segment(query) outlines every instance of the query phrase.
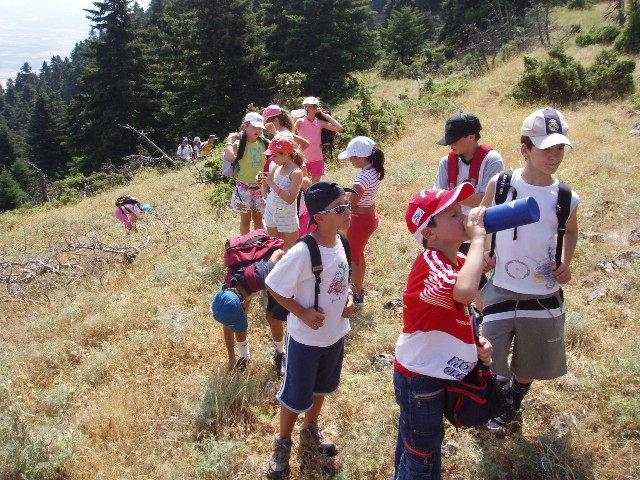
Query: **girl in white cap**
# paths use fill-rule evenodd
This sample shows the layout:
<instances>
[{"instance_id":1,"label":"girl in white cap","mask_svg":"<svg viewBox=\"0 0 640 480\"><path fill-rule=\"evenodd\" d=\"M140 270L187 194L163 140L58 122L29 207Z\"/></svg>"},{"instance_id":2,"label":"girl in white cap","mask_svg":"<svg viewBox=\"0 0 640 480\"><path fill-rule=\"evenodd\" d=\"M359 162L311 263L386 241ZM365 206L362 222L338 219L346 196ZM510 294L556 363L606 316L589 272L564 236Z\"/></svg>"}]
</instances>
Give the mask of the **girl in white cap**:
<instances>
[{"instance_id":1,"label":"girl in white cap","mask_svg":"<svg viewBox=\"0 0 640 480\"><path fill-rule=\"evenodd\" d=\"M337 155L340 160L350 159L353 166L362 169L355 179L352 189L356 192L348 194L352 212L352 219L347 234L351 249L352 263L352 269L351 278L355 304L364 304L365 291L363 284L366 267L364 250L369 239L378 227L379 219L375 204L378 191L385 174L384 165L384 153L375 146L375 142L369 137L361 136L351 139L345 151Z\"/></svg>"},{"instance_id":2,"label":"girl in white cap","mask_svg":"<svg viewBox=\"0 0 640 480\"><path fill-rule=\"evenodd\" d=\"M344 131L343 126L329 114L324 112L320 112L320 103L317 97L306 97L302 103L307 115L296 121L295 126L297 133L309 142L309 146L304 152L305 162L313 183L318 182L325 172L324 161L321 140L321 131L323 128L331 131L340 132ZM321 120L315 117L317 113L321 113L327 120Z\"/></svg>"}]
</instances>

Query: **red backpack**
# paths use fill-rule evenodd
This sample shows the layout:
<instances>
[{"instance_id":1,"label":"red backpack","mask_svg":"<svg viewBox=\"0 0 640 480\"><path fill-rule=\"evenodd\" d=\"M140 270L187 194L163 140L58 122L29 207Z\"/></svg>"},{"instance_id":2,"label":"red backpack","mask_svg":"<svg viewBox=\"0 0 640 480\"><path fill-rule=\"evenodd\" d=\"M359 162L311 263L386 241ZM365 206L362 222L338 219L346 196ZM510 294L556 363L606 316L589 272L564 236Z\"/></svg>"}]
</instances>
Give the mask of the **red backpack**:
<instances>
[{"instance_id":1,"label":"red backpack","mask_svg":"<svg viewBox=\"0 0 640 480\"><path fill-rule=\"evenodd\" d=\"M225 250L223 258L225 266L228 267L225 283L228 285L234 272L244 269L243 273L247 284L253 292L260 290L255 277L254 263L257 261L269 256L277 249L282 249L284 245L284 240L279 238L269 236L263 229L257 229L244 235L230 238L226 241Z\"/></svg>"},{"instance_id":2,"label":"red backpack","mask_svg":"<svg viewBox=\"0 0 640 480\"><path fill-rule=\"evenodd\" d=\"M486 144L480 144L471 160L469 175L469 177L466 181L470 182L476 189L478 183L480 168L485 157L493 148ZM448 155L448 189L450 190L454 188L458 185L457 181L458 171L458 156L452 149Z\"/></svg>"}]
</instances>

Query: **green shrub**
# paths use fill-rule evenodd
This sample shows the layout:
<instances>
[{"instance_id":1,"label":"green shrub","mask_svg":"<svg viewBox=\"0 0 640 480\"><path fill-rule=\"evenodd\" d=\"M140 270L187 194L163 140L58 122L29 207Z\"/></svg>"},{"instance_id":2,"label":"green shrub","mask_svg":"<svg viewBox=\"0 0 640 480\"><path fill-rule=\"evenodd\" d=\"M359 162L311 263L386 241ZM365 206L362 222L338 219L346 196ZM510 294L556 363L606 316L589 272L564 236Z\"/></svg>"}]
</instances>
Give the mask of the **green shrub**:
<instances>
[{"instance_id":1,"label":"green shrub","mask_svg":"<svg viewBox=\"0 0 640 480\"><path fill-rule=\"evenodd\" d=\"M640 1L636 0L631 0L628 4L626 19L621 33L616 40L614 44L614 48L619 51L632 54L640 53Z\"/></svg>"},{"instance_id":2,"label":"green shrub","mask_svg":"<svg viewBox=\"0 0 640 480\"><path fill-rule=\"evenodd\" d=\"M617 25L611 24L597 26L592 28L587 32L581 33L576 36L576 44L579 46L585 46L595 44L612 44L621 32L621 28Z\"/></svg>"},{"instance_id":3,"label":"green shrub","mask_svg":"<svg viewBox=\"0 0 640 480\"><path fill-rule=\"evenodd\" d=\"M567 3L567 8L571 10L583 10L590 9L592 8L592 4L590 0L569 0Z\"/></svg>"},{"instance_id":4,"label":"green shrub","mask_svg":"<svg viewBox=\"0 0 640 480\"><path fill-rule=\"evenodd\" d=\"M234 181L224 176L224 180L219 181L215 186L214 189L209 197L209 202L215 211L219 212L223 209L229 207L231 195L234 187Z\"/></svg>"},{"instance_id":5,"label":"green shrub","mask_svg":"<svg viewBox=\"0 0 640 480\"><path fill-rule=\"evenodd\" d=\"M343 149L351 138L361 135L367 136L373 139L378 143L382 143L388 138L394 139L399 137L405 125L402 105L386 100L376 104L372 97L373 91L365 86L361 86L356 89L355 96L361 103L349 110L344 121L345 132L337 137L334 149Z\"/></svg>"},{"instance_id":6,"label":"green shrub","mask_svg":"<svg viewBox=\"0 0 640 480\"><path fill-rule=\"evenodd\" d=\"M640 92L639 90L631 99L631 104L633 108L640 110Z\"/></svg>"},{"instance_id":7,"label":"green shrub","mask_svg":"<svg viewBox=\"0 0 640 480\"><path fill-rule=\"evenodd\" d=\"M233 471L234 460L239 456L237 455L247 447L240 442L226 441L220 441L210 438L196 445L199 448L194 448L193 451L197 459L197 463L195 470L200 479L203 474L209 479L218 479L222 480L230 478Z\"/></svg>"},{"instance_id":8,"label":"green shrub","mask_svg":"<svg viewBox=\"0 0 640 480\"><path fill-rule=\"evenodd\" d=\"M549 51L549 60L545 62L528 55L524 56L524 72L516 84L509 92L509 96L522 103L538 103L542 100L562 104L583 99L588 96L590 86L586 69L572 57L566 55L562 46L558 46Z\"/></svg>"},{"instance_id":9,"label":"green shrub","mask_svg":"<svg viewBox=\"0 0 640 480\"><path fill-rule=\"evenodd\" d=\"M628 59L619 59L619 55L611 50L603 50L596 58L595 63L587 70L591 86L591 97L598 99L606 99L623 97L635 91L635 85L633 74L635 67L635 61Z\"/></svg>"},{"instance_id":10,"label":"green shrub","mask_svg":"<svg viewBox=\"0 0 640 480\"><path fill-rule=\"evenodd\" d=\"M386 57L379 61L377 67L382 78L387 79L392 79L411 78L412 76L413 68L403 64L401 62L390 57Z\"/></svg>"}]
</instances>

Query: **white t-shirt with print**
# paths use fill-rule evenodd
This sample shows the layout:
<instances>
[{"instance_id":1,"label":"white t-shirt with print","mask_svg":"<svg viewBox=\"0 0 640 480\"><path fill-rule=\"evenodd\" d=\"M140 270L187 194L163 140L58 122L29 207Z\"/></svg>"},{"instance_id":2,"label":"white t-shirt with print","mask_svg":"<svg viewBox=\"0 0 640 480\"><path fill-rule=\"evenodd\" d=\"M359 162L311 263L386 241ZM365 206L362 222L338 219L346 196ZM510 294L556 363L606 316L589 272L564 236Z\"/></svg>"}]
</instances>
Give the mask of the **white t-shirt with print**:
<instances>
[{"instance_id":1,"label":"white t-shirt with print","mask_svg":"<svg viewBox=\"0 0 640 480\"><path fill-rule=\"evenodd\" d=\"M300 319L291 312L287 321L287 332L297 342L310 346L326 347L332 345L350 331L349 319L343 318L342 313L346 305L348 294L348 267L346 255L341 241L339 240L334 248L319 247L323 268L321 275L320 292L318 303L325 315L323 326L316 330L309 327ZM315 296L315 277L312 271L310 254L306 244L299 242L287 252L275 266L266 279L266 283L272 290L286 298L294 298L304 308L313 308Z\"/></svg>"}]
</instances>

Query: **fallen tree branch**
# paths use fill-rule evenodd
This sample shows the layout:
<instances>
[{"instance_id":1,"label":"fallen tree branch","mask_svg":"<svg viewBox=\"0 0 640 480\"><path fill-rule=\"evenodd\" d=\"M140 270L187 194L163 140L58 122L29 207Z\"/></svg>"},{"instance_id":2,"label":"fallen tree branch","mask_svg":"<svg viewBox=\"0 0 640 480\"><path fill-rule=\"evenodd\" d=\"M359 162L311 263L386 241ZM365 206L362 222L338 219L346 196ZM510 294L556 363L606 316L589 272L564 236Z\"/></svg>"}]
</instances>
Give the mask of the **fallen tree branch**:
<instances>
[{"instance_id":1,"label":"fallen tree branch","mask_svg":"<svg viewBox=\"0 0 640 480\"><path fill-rule=\"evenodd\" d=\"M172 158L168 155L159 147L151 140L147 136L148 132L144 132L143 130L139 130L132 126L128 125L118 125L122 128L132 131L137 134L140 138L144 139L151 147L162 156L158 159L151 157L145 157L147 158L151 158L157 161L161 160L168 165L173 168L177 165Z\"/></svg>"}]
</instances>

